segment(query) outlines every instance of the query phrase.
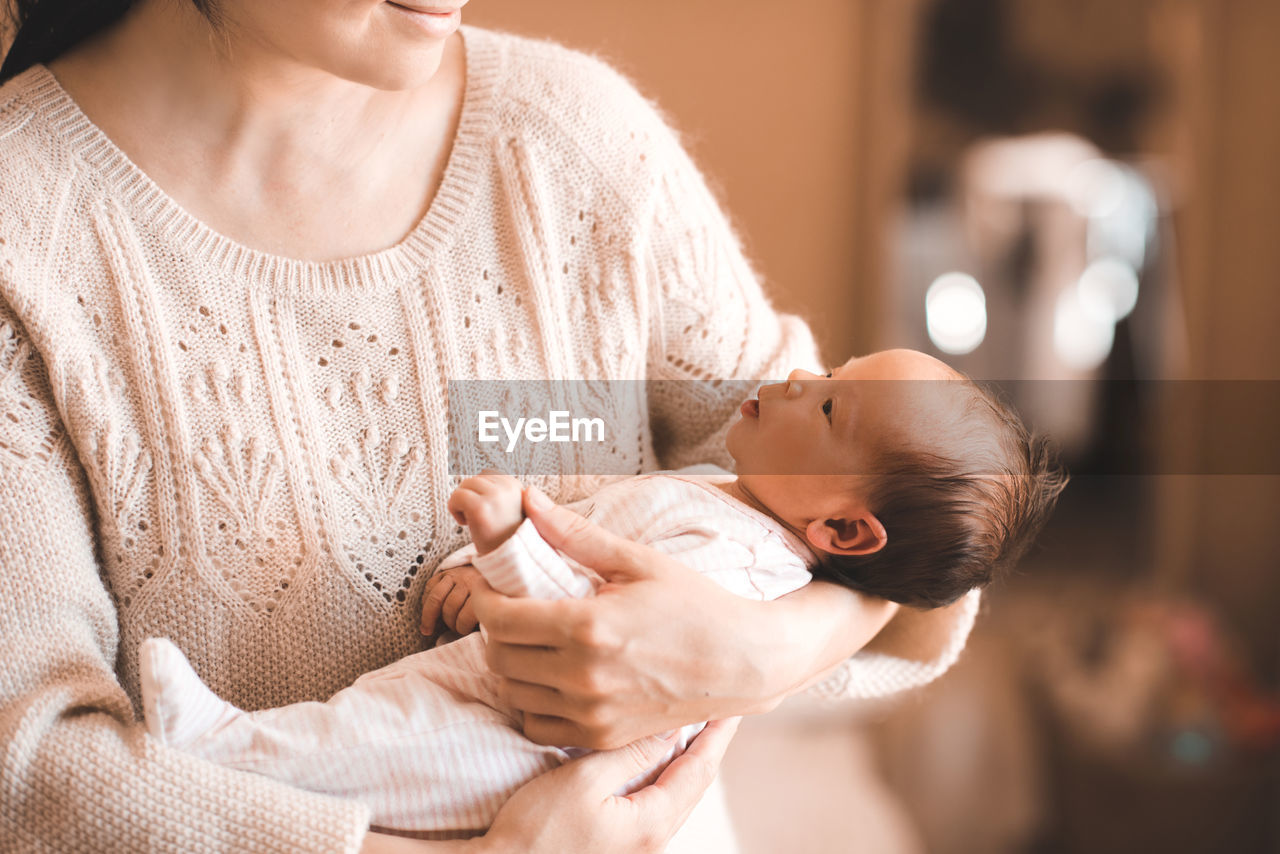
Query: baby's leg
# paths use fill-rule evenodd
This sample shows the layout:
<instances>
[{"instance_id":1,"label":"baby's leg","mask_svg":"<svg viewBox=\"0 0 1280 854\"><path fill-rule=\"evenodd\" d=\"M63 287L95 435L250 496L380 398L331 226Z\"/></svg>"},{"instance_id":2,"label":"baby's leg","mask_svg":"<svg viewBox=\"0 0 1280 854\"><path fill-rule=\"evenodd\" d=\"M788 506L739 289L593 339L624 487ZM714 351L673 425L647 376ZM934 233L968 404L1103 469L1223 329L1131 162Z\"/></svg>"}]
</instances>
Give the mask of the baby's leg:
<instances>
[{"instance_id":1,"label":"baby's leg","mask_svg":"<svg viewBox=\"0 0 1280 854\"><path fill-rule=\"evenodd\" d=\"M198 678L179 650L167 641L150 640L143 645L141 660L145 712L149 731L159 739L192 754L232 768L253 771L307 789L363 801L372 807L374 826L410 831L483 831L506 799L522 784L566 760L563 750L534 744L521 735L516 717L502 708L494 691L495 678L485 669L481 637L471 635L447 646L413 655L365 675L326 702L310 702L246 713L217 698Z\"/></svg>"},{"instance_id":2,"label":"baby's leg","mask_svg":"<svg viewBox=\"0 0 1280 854\"><path fill-rule=\"evenodd\" d=\"M240 710L218 697L203 683L181 651L168 639L152 638L144 641L139 648L140 680L145 721L150 734L163 743L180 749L243 714Z\"/></svg>"}]
</instances>

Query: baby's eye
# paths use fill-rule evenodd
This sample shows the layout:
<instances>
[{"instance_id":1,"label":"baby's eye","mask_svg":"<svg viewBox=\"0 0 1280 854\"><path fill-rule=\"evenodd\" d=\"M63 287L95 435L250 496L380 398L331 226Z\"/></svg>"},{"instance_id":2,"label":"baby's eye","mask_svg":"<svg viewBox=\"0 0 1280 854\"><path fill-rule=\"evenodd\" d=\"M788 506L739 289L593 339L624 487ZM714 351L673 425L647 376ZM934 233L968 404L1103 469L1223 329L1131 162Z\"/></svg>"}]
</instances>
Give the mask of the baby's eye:
<instances>
[{"instance_id":1,"label":"baby's eye","mask_svg":"<svg viewBox=\"0 0 1280 854\"><path fill-rule=\"evenodd\" d=\"M831 422L831 416L833 405L832 399L827 399L822 405L822 411L830 424Z\"/></svg>"}]
</instances>

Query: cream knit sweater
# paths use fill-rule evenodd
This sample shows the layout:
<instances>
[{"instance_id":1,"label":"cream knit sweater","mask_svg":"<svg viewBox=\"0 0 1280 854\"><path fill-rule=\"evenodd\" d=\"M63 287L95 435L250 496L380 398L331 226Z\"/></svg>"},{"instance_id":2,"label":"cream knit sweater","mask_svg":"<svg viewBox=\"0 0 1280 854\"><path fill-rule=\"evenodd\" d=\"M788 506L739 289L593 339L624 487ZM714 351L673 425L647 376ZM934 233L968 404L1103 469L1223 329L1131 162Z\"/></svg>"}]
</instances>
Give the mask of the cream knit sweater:
<instances>
[{"instance_id":1,"label":"cream knit sweater","mask_svg":"<svg viewBox=\"0 0 1280 854\"><path fill-rule=\"evenodd\" d=\"M443 183L427 215L398 246L334 263L299 262L254 251L215 233L180 208L93 125L42 65L0 87L0 849L71 851L353 851L367 828L367 809L191 758L146 738L138 719L137 647L149 635L173 638L215 692L249 710L329 696L359 676L422 647L416 626L426 570L466 540L448 514L447 380L466 378L777 378L796 366L821 367L805 324L772 311L702 178L654 111L621 77L596 61L551 45L467 28L467 94ZM727 464L721 439L740 400L714 383L671 383L649 396L651 433L589 450L645 471L703 461ZM535 480L561 501L582 497L590 482L550 476Z\"/></svg>"}]
</instances>

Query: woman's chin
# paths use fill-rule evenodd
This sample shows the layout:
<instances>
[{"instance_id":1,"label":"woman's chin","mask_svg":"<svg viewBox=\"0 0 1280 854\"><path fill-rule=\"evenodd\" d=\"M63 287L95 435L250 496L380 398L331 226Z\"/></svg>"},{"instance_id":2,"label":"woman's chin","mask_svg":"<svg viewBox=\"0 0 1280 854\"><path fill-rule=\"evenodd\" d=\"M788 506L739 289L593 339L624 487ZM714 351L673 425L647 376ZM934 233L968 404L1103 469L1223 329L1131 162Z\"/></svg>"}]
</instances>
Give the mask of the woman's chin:
<instances>
[{"instance_id":1,"label":"woman's chin","mask_svg":"<svg viewBox=\"0 0 1280 854\"><path fill-rule=\"evenodd\" d=\"M406 91L420 88L428 84L438 71L441 64L441 57L439 53L426 55L419 51L414 61L408 60L394 64L390 63L362 70L358 73L341 75L348 79L375 89L387 91Z\"/></svg>"}]
</instances>

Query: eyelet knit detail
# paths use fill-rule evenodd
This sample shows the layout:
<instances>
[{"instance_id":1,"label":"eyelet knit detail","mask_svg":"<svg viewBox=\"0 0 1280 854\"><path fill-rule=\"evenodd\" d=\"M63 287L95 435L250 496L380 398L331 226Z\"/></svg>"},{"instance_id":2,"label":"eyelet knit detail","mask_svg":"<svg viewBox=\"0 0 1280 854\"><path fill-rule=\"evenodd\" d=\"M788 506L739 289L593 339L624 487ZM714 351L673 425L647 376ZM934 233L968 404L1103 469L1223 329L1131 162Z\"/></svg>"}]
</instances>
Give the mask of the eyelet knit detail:
<instances>
[{"instance_id":1,"label":"eyelet knit detail","mask_svg":"<svg viewBox=\"0 0 1280 854\"><path fill-rule=\"evenodd\" d=\"M46 407L27 389L31 372L32 348L15 321L0 313L0 452L19 461L46 462L51 458L55 441L59 433L56 423L48 420Z\"/></svg>"}]
</instances>

